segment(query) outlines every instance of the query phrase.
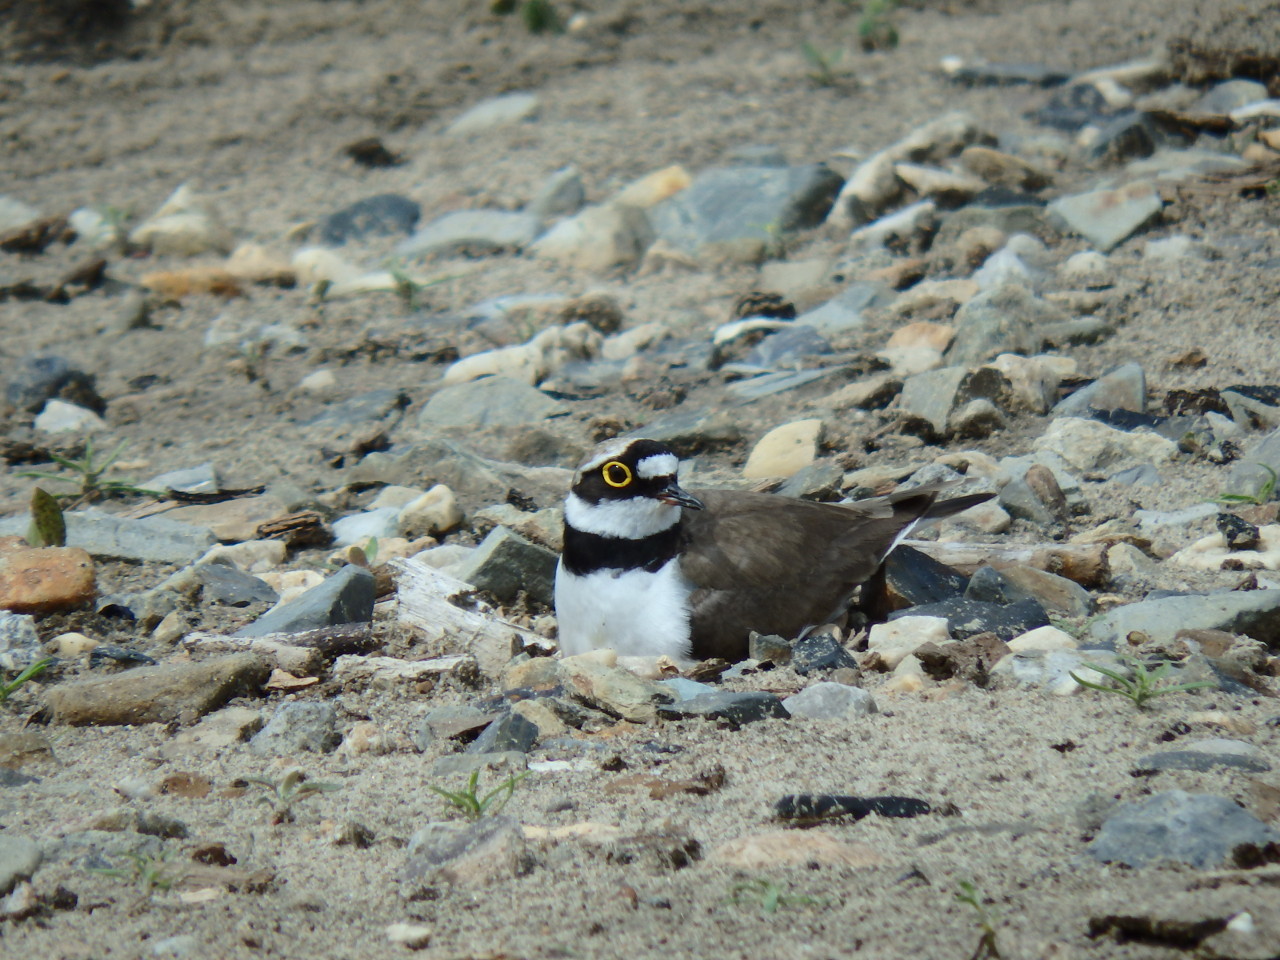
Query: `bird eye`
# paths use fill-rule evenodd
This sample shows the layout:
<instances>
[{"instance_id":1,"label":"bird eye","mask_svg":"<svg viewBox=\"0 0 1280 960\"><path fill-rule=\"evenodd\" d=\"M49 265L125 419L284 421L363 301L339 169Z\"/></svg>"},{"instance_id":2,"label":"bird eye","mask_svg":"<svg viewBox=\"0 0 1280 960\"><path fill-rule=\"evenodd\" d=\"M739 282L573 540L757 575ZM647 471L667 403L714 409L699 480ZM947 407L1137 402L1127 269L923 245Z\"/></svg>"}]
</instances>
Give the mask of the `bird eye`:
<instances>
[{"instance_id":1,"label":"bird eye","mask_svg":"<svg viewBox=\"0 0 1280 960\"><path fill-rule=\"evenodd\" d=\"M632 472L626 465L618 461L611 461L602 467L602 475L605 482L610 486L616 488L624 488L632 482Z\"/></svg>"}]
</instances>

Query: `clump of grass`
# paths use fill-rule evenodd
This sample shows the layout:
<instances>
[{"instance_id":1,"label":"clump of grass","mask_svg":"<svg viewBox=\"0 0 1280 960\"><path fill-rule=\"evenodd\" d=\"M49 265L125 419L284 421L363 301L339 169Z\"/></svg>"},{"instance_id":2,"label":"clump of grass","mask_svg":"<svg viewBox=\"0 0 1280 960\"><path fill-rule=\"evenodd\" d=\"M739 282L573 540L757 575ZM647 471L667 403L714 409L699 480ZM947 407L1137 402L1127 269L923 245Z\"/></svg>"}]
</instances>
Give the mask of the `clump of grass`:
<instances>
[{"instance_id":1,"label":"clump of grass","mask_svg":"<svg viewBox=\"0 0 1280 960\"><path fill-rule=\"evenodd\" d=\"M144 897L149 896L156 890L168 891L179 878L177 870L169 862L169 856L166 851L156 855L125 854L130 865L122 867L88 868L89 872L102 876L125 880L135 883Z\"/></svg>"},{"instance_id":2,"label":"clump of grass","mask_svg":"<svg viewBox=\"0 0 1280 960\"><path fill-rule=\"evenodd\" d=\"M1000 955L996 939L994 919L984 904L982 896L976 885L968 881L962 881L957 885L961 888L954 896L956 900L973 908L976 913L980 931L980 938L970 960L999 960Z\"/></svg>"},{"instance_id":3,"label":"clump of grass","mask_svg":"<svg viewBox=\"0 0 1280 960\"><path fill-rule=\"evenodd\" d=\"M516 787L528 774L512 775L482 796L478 791L479 770L475 770L471 773L466 786L460 791L451 791L432 785L428 787L443 799L448 807L461 813L469 820L477 820L487 815L495 815L503 809L513 796Z\"/></svg>"},{"instance_id":4,"label":"clump of grass","mask_svg":"<svg viewBox=\"0 0 1280 960\"><path fill-rule=\"evenodd\" d=\"M58 501L74 505L96 502L114 497L131 495L150 496L160 496L159 492L146 489L127 479L106 479L105 474L118 459L129 441L121 441L105 458L97 459L91 439L86 439L83 455L77 461L51 453L52 460L72 475L42 471L22 471L17 474L21 477L76 484L79 488L75 492L57 495Z\"/></svg>"},{"instance_id":5,"label":"clump of grass","mask_svg":"<svg viewBox=\"0 0 1280 960\"><path fill-rule=\"evenodd\" d=\"M824 48L806 40L801 46L801 51L805 59L813 69L809 76L810 81L820 87L831 87L836 85L838 81L837 71L844 57L844 49L840 47Z\"/></svg>"},{"instance_id":6,"label":"clump of grass","mask_svg":"<svg viewBox=\"0 0 1280 960\"><path fill-rule=\"evenodd\" d=\"M825 900L804 895L788 894L780 884L766 878L755 878L735 883L730 891L729 902L736 906L756 906L762 914L773 915L781 909L791 909L808 906L821 907L827 905Z\"/></svg>"},{"instance_id":7,"label":"clump of grass","mask_svg":"<svg viewBox=\"0 0 1280 960\"><path fill-rule=\"evenodd\" d=\"M262 787L267 791L266 795L258 797L257 802L271 806L271 824L292 823L295 819L294 804L317 794L334 792L340 789L339 784L306 780L306 772L296 768L288 771L279 781L263 777L245 777L246 782Z\"/></svg>"},{"instance_id":8,"label":"clump of grass","mask_svg":"<svg viewBox=\"0 0 1280 960\"><path fill-rule=\"evenodd\" d=\"M1242 504L1247 505L1262 505L1273 499L1275 494L1279 478L1276 470L1264 463L1256 462L1254 464L1266 472L1267 476L1261 480L1253 493L1224 493L1212 499L1212 502L1224 505Z\"/></svg>"},{"instance_id":9,"label":"clump of grass","mask_svg":"<svg viewBox=\"0 0 1280 960\"><path fill-rule=\"evenodd\" d=\"M1132 668L1132 676L1128 676L1100 664L1086 662L1084 666L1110 679L1112 684L1100 684L1083 679L1072 672L1068 674L1079 684L1087 688L1126 697L1139 709L1156 697L1171 693L1192 691L1214 686L1213 682L1208 680L1177 684L1161 683L1172 673L1173 665L1169 660L1162 661L1154 670L1149 670L1145 662L1136 657L1120 657Z\"/></svg>"},{"instance_id":10,"label":"clump of grass","mask_svg":"<svg viewBox=\"0 0 1280 960\"><path fill-rule=\"evenodd\" d=\"M0 684L0 703L6 702L10 695L50 667L56 660L52 657L44 657L31 664L20 672L11 680Z\"/></svg>"},{"instance_id":11,"label":"clump of grass","mask_svg":"<svg viewBox=\"0 0 1280 960\"><path fill-rule=\"evenodd\" d=\"M867 0L863 7L857 26L859 42L864 51L895 49L899 42L899 34L890 17L898 4L898 0Z\"/></svg>"},{"instance_id":12,"label":"clump of grass","mask_svg":"<svg viewBox=\"0 0 1280 960\"><path fill-rule=\"evenodd\" d=\"M490 8L493 13L501 15L510 15L518 11L528 31L535 34L546 32L564 32L564 24L558 12L549 0L492 0Z\"/></svg>"}]
</instances>

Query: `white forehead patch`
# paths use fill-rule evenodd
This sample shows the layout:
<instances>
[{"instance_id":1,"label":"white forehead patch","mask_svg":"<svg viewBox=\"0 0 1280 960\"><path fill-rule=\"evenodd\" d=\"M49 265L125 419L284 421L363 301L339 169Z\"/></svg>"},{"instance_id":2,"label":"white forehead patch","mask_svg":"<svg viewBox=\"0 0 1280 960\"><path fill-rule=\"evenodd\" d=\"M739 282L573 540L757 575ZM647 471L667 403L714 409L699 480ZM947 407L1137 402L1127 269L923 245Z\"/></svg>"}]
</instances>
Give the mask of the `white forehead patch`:
<instances>
[{"instance_id":1,"label":"white forehead patch","mask_svg":"<svg viewBox=\"0 0 1280 960\"><path fill-rule=\"evenodd\" d=\"M678 468L678 459L672 454L655 454L641 459L637 465L638 476L642 479L651 479L662 477L674 476Z\"/></svg>"},{"instance_id":2,"label":"white forehead patch","mask_svg":"<svg viewBox=\"0 0 1280 960\"><path fill-rule=\"evenodd\" d=\"M577 473L580 475L599 467L609 460L619 458L634 441L621 438L615 438L598 445L589 457L578 466Z\"/></svg>"}]
</instances>

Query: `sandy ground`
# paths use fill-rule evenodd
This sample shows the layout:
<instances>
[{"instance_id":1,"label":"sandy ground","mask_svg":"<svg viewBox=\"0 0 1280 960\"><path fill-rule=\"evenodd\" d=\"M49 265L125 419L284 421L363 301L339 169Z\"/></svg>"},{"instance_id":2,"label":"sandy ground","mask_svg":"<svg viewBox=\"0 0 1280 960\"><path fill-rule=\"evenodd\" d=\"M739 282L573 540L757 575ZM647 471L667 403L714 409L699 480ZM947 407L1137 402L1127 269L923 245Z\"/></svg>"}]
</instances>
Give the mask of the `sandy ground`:
<instances>
[{"instance_id":1,"label":"sandy ground","mask_svg":"<svg viewBox=\"0 0 1280 960\"><path fill-rule=\"evenodd\" d=\"M1280 757L1276 701L1203 694L1168 696L1142 712L1117 699L939 685L922 694L890 695L870 678L882 712L850 723L765 722L733 732L690 721L615 731L571 770L529 775L505 812L527 825L612 824L627 834L691 835L707 857L684 869L620 862L585 841L536 842L526 876L406 903L396 882L408 836L444 811L426 785L441 751L297 757L312 776L342 789L298 804L298 822L272 826L252 795L223 796L239 778L280 773L243 749L184 746L169 728L44 729L55 755L22 765L39 783L0 788L2 830L53 841L86 818L127 803L182 820L191 830L178 855L220 841L246 868L272 871L270 887L194 903L89 872L71 856L51 856L35 879L38 890L70 889L79 906L0 926L0 956L151 957L157 941L190 934L186 956L351 958L387 955L386 925L414 921L432 926L431 957L970 957L982 936L978 912L954 898L964 880L981 890L1002 957L1175 957L1189 952L1175 946L1090 936L1091 919L1120 914L1182 921L1249 913L1280 956L1280 905L1273 871L1125 870L1084 856L1092 809L1169 788L1211 793L1254 805L1247 774L1227 770L1134 777L1134 762L1189 725L1194 737L1239 736ZM534 37L478 2L326 2L172 4L117 35L90 28L85 48L54 45L61 57L0 65L1 190L50 213L103 204L140 219L184 181L212 194L239 238L290 250L289 230L372 193L400 192L421 203L423 222L454 208L523 205L552 170L575 163L596 201L637 176L676 162L698 170L743 144L774 144L797 164L880 147L948 109L966 108L1005 136L1035 135L1026 116L1047 94L1027 87L965 89L949 84L935 65L946 55L1084 69L1148 55L1222 11L1216 3L915 2L896 12L898 49L868 54L855 48L857 11L840 3L581 4L591 26L577 35ZM110 332L121 297L108 291L61 304L0 302L0 370L32 351L53 350L97 374L100 393L122 413L107 414L137 477L216 459L231 487L288 479L316 495L339 487L342 476L295 426L318 408L295 384L321 364L339 373L337 400L386 385L406 391L410 416L431 394L441 366L366 349L381 333L503 293L608 291L620 300L630 325L660 317L702 337L756 281L756 269L668 270L604 279L574 274L526 257L434 263L458 279L431 289L419 315L392 297L313 305L304 290L256 290L248 301L197 298L157 312L154 329ZM1099 345L1072 349L1086 375L1140 358L1153 396L1175 387L1280 382L1276 201L1188 194L1170 206L1152 236L1183 232L1219 250L1219 258L1175 270L1143 261L1139 241L1111 256L1128 294L1109 308L1119 331ZM954 815L817 827L819 832L870 848L878 864L736 870L714 862L719 843L776 828L769 811L780 794L805 791L922 796ZM1158 488L1090 487L1096 518L1195 503L1222 490L1221 468L1181 461ZM337 703L344 725L366 718L399 735L430 707L471 700L477 692L449 682L428 694L319 688ZM226 315L305 329L307 350L262 358L253 381L234 350L201 346L210 323ZM471 103L514 89L536 90L544 102L538 122L456 141L440 130ZM640 425L656 414L633 399L588 403L554 427L567 466L589 442L591 417L607 413ZM638 771L681 780L721 764L728 776L719 792L661 799L608 785ZM785 398L749 407L748 442L714 457L710 467L732 468L766 429L804 411L803 402ZM815 86L799 45L819 38L847 46L839 85ZM121 796L178 772L199 772L214 784L208 798ZM407 158L402 166L370 172L344 157L342 146L373 134ZM0 278L51 280L77 259L57 247L39 260L0 259ZM158 565L105 564L102 590L151 587L171 571ZM774 914L732 899L736 885L764 877L790 897ZM994 454L1022 453L1042 424L1030 419L977 445ZM0 734L18 734L41 697L30 687L0 709ZM0 474L0 516L21 513L30 489L11 466ZM794 258L838 253L842 239L818 229L796 240ZM329 842L336 824L360 822L376 839L366 850ZM74 625L108 640L146 642L104 618L80 617ZM804 679L783 670L751 679L752 687L794 692ZM892 327L886 317L852 338L852 348L878 348ZM1093 182L1099 173L1074 164L1059 173L1062 192ZM347 252L375 265L391 245L376 240ZM1193 346L1209 358L1200 370L1165 363ZM111 274L134 279L155 263L122 259ZM12 23L3 38L11 52L32 41ZM9 416L8 437L31 436L20 417ZM1068 237L1054 247L1058 260L1084 245ZM72 622L54 617L40 628L52 635ZM249 704L270 711L280 695Z\"/></svg>"}]
</instances>

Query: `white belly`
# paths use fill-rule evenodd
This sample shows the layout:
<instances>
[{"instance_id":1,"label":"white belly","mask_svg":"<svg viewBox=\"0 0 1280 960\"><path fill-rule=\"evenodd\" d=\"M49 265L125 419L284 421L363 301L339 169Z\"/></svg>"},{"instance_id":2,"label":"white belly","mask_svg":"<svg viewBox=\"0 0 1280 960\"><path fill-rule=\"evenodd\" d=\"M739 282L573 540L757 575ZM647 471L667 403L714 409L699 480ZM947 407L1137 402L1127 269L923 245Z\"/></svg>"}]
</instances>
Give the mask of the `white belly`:
<instances>
[{"instance_id":1,"label":"white belly","mask_svg":"<svg viewBox=\"0 0 1280 960\"><path fill-rule=\"evenodd\" d=\"M602 570L581 576L570 573L561 565L556 569L555 596L560 649L566 657L596 649L611 648L620 656L655 657L665 655L682 665L690 663L690 630L687 601L692 588L679 572L679 560L673 559L657 572Z\"/></svg>"}]
</instances>

